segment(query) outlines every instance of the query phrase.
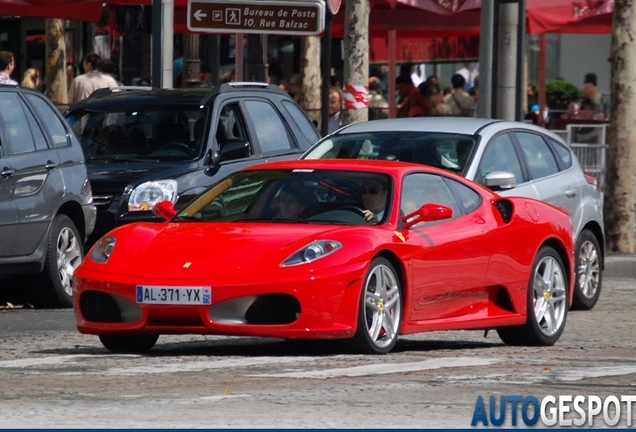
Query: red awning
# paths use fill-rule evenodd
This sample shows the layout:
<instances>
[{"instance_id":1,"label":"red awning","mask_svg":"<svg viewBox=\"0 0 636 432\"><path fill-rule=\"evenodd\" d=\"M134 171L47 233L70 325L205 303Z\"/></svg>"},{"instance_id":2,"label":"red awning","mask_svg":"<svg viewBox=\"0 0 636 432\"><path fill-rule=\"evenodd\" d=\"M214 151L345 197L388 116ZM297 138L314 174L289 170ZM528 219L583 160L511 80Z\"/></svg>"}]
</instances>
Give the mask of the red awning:
<instances>
[{"instance_id":1,"label":"red awning","mask_svg":"<svg viewBox=\"0 0 636 432\"><path fill-rule=\"evenodd\" d=\"M481 0L370 0L371 10L369 21L370 36L385 36L388 30L396 30L401 37L418 37L478 35L480 31L480 12ZM549 32L572 33L611 33L614 0L526 0L527 29L530 34L537 34ZM113 6L122 5L151 5L153 0L0 0L0 16L48 17L93 22L99 22L102 16L103 5ZM175 11L174 20L176 33L187 33L186 20L187 0L174 0ZM342 36L345 8L343 4L333 21L333 33L337 38Z\"/></svg>"},{"instance_id":2,"label":"red awning","mask_svg":"<svg viewBox=\"0 0 636 432\"><path fill-rule=\"evenodd\" d=\"M560 33L611 33L613 16L614 0L526 0L527 31L532 35L553 32Z\"/></svg>"},{"instance_id":3,"label":"red awning","mask_svg":"<svg viewBox=\"0 0 636 432\"><path fill-rule=\"evenodd\" d=\"M104 0L0 0L0 16L17 16L32 17L55 18L94 22L99 22L102 16Z\"/></svg>"}]
</instances>

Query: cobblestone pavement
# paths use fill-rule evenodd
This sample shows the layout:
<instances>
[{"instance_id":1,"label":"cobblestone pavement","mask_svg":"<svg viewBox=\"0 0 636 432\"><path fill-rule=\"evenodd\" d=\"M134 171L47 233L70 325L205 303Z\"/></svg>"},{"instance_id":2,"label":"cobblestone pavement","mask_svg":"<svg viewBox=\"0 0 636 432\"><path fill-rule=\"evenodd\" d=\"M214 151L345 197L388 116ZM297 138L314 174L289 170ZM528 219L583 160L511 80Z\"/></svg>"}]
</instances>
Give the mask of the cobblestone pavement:
<instances>
[{"instance_id":1,"label":"cobblestone pavement","mask_svg":"<svg viewBox=\"0 0 636 432\"><path fill-rule=\"evenodd\" d=\"M71 310L44 311L23 309L0 311L0 424L2 428L141 428L335 427L374 428L470 427L478 397L508 395L533 396L540 400L547 395L596 395L602 397L636 394L634 311L636 303L636 259L630 256L609 258L601 300L593 310L570 312L564 334L556 346L536 348L504 346L494 332L461 331L427 333L402 337L396 351L382 357L344 354L328 344L299 345L271 339L191 336L162 336L149 356L109 354L94 336L80 335L74 328ZM619 426L627 426L627 411L623 405ZM602 416L597 416L594 425L605 426ZM505 425L511 425L511 413L507 413ZM636 408L632 406L632 419L636 418ZM578 418L570 412L565 419Z\"/></svg>"}]
</instances>

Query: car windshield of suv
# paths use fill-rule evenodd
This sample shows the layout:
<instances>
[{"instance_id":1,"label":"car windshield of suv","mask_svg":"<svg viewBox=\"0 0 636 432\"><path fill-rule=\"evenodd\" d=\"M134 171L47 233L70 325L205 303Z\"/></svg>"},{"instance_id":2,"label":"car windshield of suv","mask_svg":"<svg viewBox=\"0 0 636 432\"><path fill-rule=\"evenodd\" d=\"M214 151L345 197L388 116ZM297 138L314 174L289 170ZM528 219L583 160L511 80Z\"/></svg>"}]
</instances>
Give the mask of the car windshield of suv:
<instances>
[{"instance_id":1,"label":"car windshield of suv","mask_svg":"<svg viewBox=\"0 0 636 432\"><path fill-rule=\"evenodd\" d=\"M385 174L362 171L348 171L299 169L295 170L251 170L234 173L217 183L184 208L172 221L179 222L252 222L275 223L313 223L343 225L361 225L382 223L388 216L392 198L392 184L390 178ZM371 222L365 217L364 210L373 211L376 217Z\"/></svg>"},{"instance_id":2,"label":"car windshield of suv","mask_svg":"<svg viewBox=\"0 0 636 432\"><path fill-rule=\"evenodd\" d=\"M107 161L148 160L168 161L192 159L198 155L203 147L206 112L204 108L188 110L176 107L168 109L129 109L125 111L111 111L107 112L83 111L69 115L67 119L82 146L87 161Z\"/></svg>"},{"instance_id":3,"label":"car windshield of suv","mask_svg":"<svg viewBox=\"0 0 636 432\"><path fill-rule=\"evenodd\" d=\"M302 157L306 159L324 159L328 158L349 159L370 159L393 160L423 164L447 169L457 172L463 173L476 146L476 138L471 135L431 132L382 131L378 132L345 133L333 135L321 142Z\"/></svg>"}]
</instances>

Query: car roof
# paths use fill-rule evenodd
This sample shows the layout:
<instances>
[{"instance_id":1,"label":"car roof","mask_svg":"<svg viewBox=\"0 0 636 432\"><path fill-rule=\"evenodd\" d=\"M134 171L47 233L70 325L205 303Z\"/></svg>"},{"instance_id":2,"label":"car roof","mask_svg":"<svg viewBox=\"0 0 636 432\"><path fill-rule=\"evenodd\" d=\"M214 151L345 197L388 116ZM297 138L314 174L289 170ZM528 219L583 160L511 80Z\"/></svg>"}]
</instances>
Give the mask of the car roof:
<instances>
[{"instance_id":1,"label":"car roof","mask_svg":"<svg viewBox=\"0 0 636 432\"><path fill-rule=\"evenodd\" d=\"M188 106L205 104L210 100L221 94L246 92L252 94L267 93L285 97L290 97L277 86L264 83L238 82L234 83L223 83L218 89L212 88L190 88L168 89L149 88L145 89L132 87L116 87L97 90L94 94L70 107L68 111L73 111L77 109L108 109L108 107L120 107L124 104L138 106L166 105L177 106Z\"/></svg>"},{"instance_id":2,"label":"car roof","mask_svg":"<svg viewBox=\"0 0 636 432\"><path fill-rule=\"evenodd\" d=\"M355 123L342 128L335 134L344 134L366 132L397 131L434 132L468 134L472 135L478 133L483 129L487 127L493 127L498 130L509 129L525 129L532 130L544 133L549 133L547 129L531 124L523 122L494 119L462 117L447 117L441 116L438 117L398 118L388 119L384 119Z\"/></svg>"},{"instance_id":3,"label":"car roof","mask_svg":"<svg viewBox=\"0 0 636 432\"><path fill-rule=\"evenodd\" d=\"M491 134L506 130L521 129L543 134L564 144L562 137L543 127L529 123L509 120L463 117L450 117L440 116L436 117L402 118L384 119L355 123L345 126L330 136L344 135L355 133L370 133L391 131L402 132L429 132L474 135L486 130ZM321 141L329 138L325 137Z\"/></svg>"},{"instance_id":4,"label":"car roof","mask_svg":"<svg viewBox=\"0 0 636 432\"><path fill-rule=\"evenodd\" d=\"M421 171L427 171L433 173L455 178L465 183L466 179L447 170L425 165L398 161L354 159L317 159L291 160L272 162L268 162L251 166L243 170L276 169L296 169L300 170L321 169L349 170L356 171L370 171L389 174L399 176L414 170Z\"/></svg>"}]
</instances>

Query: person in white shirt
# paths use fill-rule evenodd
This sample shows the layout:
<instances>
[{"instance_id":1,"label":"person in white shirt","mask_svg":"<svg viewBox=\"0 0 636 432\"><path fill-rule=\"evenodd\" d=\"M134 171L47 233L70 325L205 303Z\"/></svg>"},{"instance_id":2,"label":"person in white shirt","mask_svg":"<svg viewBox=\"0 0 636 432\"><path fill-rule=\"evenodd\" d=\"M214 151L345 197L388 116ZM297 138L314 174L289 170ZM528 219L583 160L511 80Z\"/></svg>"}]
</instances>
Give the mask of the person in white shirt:
<instances>
[{"instance_id":1,"label":"person in white shirt","mask_svg":"<svg viewBox=\"0 0 636 432\"><path fill-rule=\"evenodd\" d=\"M14 80L10 77L15 67L15 61L14 57L12 53L8 51L0 51L0 84L18 85L18 82Z\"/></svg>"},{"instance_id":2,"label":"person in white shirt","mask_svg":"<svg viewBox=\"0 0 636 432\"><path fill-rule=\"evenodd\" d=\"M99 67L102 59L95 53L90 53L85 55L82 61L82 66L85 73L74 78L68 91L67 96L69 105L72 105L89 96L96 90L103 88L119 86L118 82L110 75L99 71Z\"/></svg>"}]
</instances>

